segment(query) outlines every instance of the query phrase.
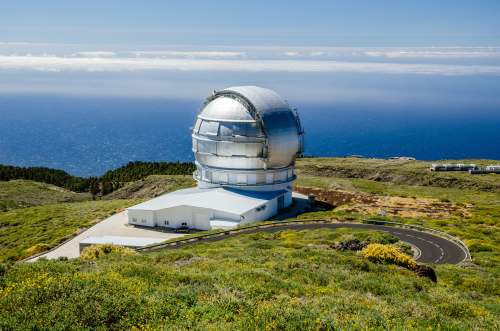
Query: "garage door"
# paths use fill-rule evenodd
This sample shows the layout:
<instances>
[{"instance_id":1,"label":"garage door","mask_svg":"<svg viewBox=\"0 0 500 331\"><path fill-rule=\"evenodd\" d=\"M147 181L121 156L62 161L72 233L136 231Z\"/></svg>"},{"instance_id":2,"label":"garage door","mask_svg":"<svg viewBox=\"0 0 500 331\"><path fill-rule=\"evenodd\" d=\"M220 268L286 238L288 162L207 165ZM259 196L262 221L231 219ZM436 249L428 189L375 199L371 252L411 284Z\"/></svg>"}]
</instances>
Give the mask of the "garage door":
<instances>
[{"instance_id":1,"label":"garage door","mask_svg":"<svg viewBox=\"0 0 500 331\"><path fill-rule=\"evenodd\" d=\"M200 229L207 230L208 228L208 215L206 214L202 214L196 213L195 220L195 227L196 229Z\"/></svg>"}]
</instances>

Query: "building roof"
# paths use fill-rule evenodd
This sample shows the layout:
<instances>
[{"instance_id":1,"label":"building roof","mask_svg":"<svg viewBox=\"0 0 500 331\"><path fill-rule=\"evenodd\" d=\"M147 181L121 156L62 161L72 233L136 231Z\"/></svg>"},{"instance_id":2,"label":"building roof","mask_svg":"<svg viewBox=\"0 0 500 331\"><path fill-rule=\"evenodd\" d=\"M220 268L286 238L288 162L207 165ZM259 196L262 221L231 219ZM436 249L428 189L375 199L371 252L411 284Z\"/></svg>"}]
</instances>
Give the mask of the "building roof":
<instances>
[{"instance_id":1,"label":"building roof","mask_svg":"<svg viewBox=\"0 0 500 331\"><path fill-rule=\"evenodd\" d=\"M160 243L168 239L162 238L150 238L134 237L112 236L105 236L101 238L97 237L89 237L80 242L82 244L112 244L126 246L141 247L157 243Z\"/></svg>"},{"instance_id":2,"label":"building roof","mask_svg":"<svg viewBox=\"0 0 500 331\"><path fill-rule=\"evenodd\" d=\"M262 192L254 191L246 191L228 188L221 188L201 189L197 187L172 192L145 202L128 208L126 210L148 210L153 211L182 206L187 206L217 210L233 214L240 215L247 211L257 207L281 195L284 195L287 191L283 190L277 191L266 191Z\"/></svg>"}]
</instances>

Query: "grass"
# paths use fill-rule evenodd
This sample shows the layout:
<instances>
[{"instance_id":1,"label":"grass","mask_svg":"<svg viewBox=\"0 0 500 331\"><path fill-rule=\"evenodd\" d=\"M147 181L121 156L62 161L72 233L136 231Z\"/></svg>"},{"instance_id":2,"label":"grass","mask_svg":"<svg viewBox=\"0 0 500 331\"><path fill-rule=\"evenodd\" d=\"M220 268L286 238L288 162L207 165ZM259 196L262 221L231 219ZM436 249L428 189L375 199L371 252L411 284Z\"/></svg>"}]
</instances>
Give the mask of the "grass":
<instances>
[{"instance_id":1,"label":"grass","mask_svg":"<svg viewBox=\"0 0 500 331\"><path fill-rule=\"evenodd\" d=\"M214 243L197 243L181 249L129 256L110 254L88 263L80 258L63 261L40 260L35 263L15 264L4 269L3 283L0 295L0 329L140 330L366 330L421 330L425 329L462 330L496 330L500 324L499 283L494 277L481 274L476 268L464 269L448 265L436 267L439 283L435 284L426 278L419 278L406 268L385 262L380 265L369 263L358 253L349 251L339 252L318 246L352 238L388 243L394 240L383 232L348 229L321 229L312 231L284 231L272 234L260 233L243 235ZM186 266L177 266L174 261L188 259L192 257L202 257L208 260L194 261Z\"/></svg>"},{"instance_id":2,"label":"grass","mask_svg":"<svg viewBox=\"0 0 500 331\"><path fill-rule=\"evenodd\" d=\"M15 260L33 255L52 248L69 239L96 222L140 201L140 200L100 200L92 201L51 205L12 210L0 214L0 260Z\"/></svg>"},{"instance_id":3,"label":"grass","mask_svg":"<svg viewBox=\"0 0 500 331\"><path fill-rule=\"evenodd\" d=\"M298 219L351 219L355 221L368 218L418 225L442 231L463 240L472 252L473 261L462 266L427 264L436 270L438 284L416 276L409 269L386 262L380 265L367 262L358 252L340 252L322 247L355 238L372 243L397 244L404 253L410 253L410 248L395 242L396 238L382 232L351 229L323 229L311 231L247 234L217 242L199 242L180 249L128 256L109 254L90 262L80 258L54 261L40 260L34 263L6 263L0 266L0 329L155 330L358 330L362 329L387 330L435 329L452 330L499 330L500 319L500 175L473 175L456 172L431 173L425 170L432 162L416 162L325 158L321 159L302 159L297 162L299 177L295 185L397 196L438 199L434 202L450 200L453 205L472 204L471 216L435 219L428 217L383 217L375 215L346 213L342 206L335 210L301 215ZM0 257L13 252L19 255L46 245L54 245L95 220L136 201L130 200L102 200L33 207L0 213ZM499 161L479 160L448 160L437 163L476 163L482 167ZM207 258L182 267L173 262L192 257ZM191 182L180 180L171 189L182 188ZM147 182L144 190L147 195L157 194Z\"/></svg>"},{"instance_id":4,"label":"grass","mask_svg":"<svg viewBox=\"0 0 500 331\"><path fill-rule=\"evenodd\" d=\"M0 212L0 236L0 261L15 260L28 257L52 248L69 239L98 221L110 215L127 207L168 192L193 186L194 180L188 176L152 176L130 184L106 197L102 200L88 201L92 197L86 193L76 193L48 184L25 180L15 180L7 182L0 182Z\"/></svg>"},{"instance_id":5,"label":"grass","mask_svg":"<svg viewBox=\"0 0 500 331\"><path fill-rule=\"evenodd\" d=\"M68 202L79 202L86 201L91 199L91 195L86 193L75 193L65 189L53 185L27 180L12 180L7 182L0 181L0 212L21 208L25 208L35 206L49 205Z\"/></svg>"},{"instance_id":6,"label":"grass","mask_svg":"<svg viewBox=\"0 0 500 331\"><path fill-rule=\"evenodd\" d=\"M448 163L455 164L460 163L469 164L473 163L484 169L487 165L500 163L500 161L495 160L473 159L428 161L389 160L367 159L323 158L306 158L297 160L295 170L302 178L302 175L308 175L324 177L353 178L365 179L377 182L390 182L402 185L411 185L441 187L486 191L489 192L500 192L500 176L492 174L478 175L471 175L467 172L456 171L440 172L432 172L428 170L433 163Z\"/></svg>"}]
</instances>

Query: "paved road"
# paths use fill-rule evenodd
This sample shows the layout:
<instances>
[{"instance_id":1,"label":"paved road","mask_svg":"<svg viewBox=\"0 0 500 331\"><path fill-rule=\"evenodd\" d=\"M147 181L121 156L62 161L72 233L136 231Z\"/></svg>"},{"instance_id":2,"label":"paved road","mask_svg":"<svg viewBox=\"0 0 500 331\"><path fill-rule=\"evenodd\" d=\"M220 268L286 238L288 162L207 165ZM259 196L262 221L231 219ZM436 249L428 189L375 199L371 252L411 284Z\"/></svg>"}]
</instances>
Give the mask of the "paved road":
<instances>
[{"instance_id":1,"label":"paved road","mask_svg":"<svg viewBox=\"0 0 500 331\"><path fill-rule=\"evenodd\" d=\"M272 233L288 229L300 231L303 230L311 230L323 228L329 228L333 229L342 228L354 228L385 231L397 237L401 240L417 247L422 254L415 260L420 263L451 264L457 264L463 261L467 256L463 248L455 243L436 235L409 229L377 225L353 223L310 223L306 224L301 224L271 227L244 231L223 236L207 238L196 242L205 242L203 241L214 242L237 236L241 234L246 234L260 232L267 232ZM181 248L189 245L195 242L189 242L148 251L147 253L160 250Z\"/></svg>"}]
</instances>

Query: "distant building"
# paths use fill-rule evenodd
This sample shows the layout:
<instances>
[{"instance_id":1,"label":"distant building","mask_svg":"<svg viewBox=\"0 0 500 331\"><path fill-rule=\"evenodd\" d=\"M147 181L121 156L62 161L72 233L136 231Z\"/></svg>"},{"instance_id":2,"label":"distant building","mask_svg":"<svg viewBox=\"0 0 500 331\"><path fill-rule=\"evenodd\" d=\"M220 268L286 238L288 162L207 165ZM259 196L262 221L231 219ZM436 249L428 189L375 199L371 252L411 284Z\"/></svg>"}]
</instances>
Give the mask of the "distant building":
<instances>
[{"instance_id":1,"label":"distant building","mask_svg":"<svg viewBox=\"0 0 500 331\"><path fill-rule=\"evenodd\" d=\"M400 157L391 157L387 159L390 160L399 160L397 159L406 160L416 160L415 158L411 157L402 156Z\"/></svg>"},{"instance_id":2,"label":"distant building","mask_svg":"<svg viewBox=\"0 0 500 331\"><path fill-rule=\"evenodd\" d=\"M500 170L500 165L490 165L486 167L486 170Z\"/></svg>"},{"instance_id":3,"label":"distant building","mask_svg":"<svg viewBox=\"0 0 500 331\"><path fill-rule=\"evenodd\" d=\"M470 165L464 164L455 164L457 165L450 164L446 164L440 165L436 164L432 164L431 168L429 169L432 171L462 171L477 170L479 169L477 165L473 164L468 164Z\"/></svg>"}]
</instances>

